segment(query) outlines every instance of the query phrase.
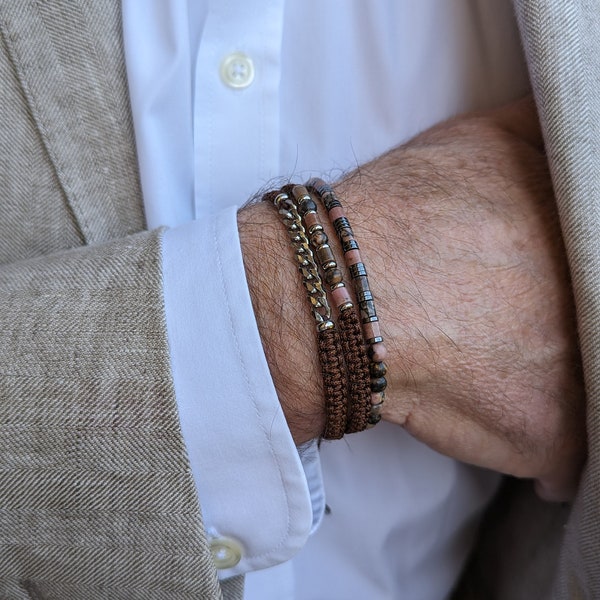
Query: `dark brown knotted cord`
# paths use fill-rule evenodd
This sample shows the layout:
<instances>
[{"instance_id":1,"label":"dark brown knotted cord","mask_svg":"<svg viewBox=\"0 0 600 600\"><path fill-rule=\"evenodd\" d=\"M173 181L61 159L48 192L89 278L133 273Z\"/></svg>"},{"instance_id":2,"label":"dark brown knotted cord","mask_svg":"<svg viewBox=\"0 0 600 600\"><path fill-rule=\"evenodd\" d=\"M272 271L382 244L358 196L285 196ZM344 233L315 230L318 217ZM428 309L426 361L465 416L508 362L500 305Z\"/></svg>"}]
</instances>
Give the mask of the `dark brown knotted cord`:
<instances>
[{"instance_id":1,"label":"dark brown knotted cord","mask_svg":"<svg viewBox=\"0 0 600 600\"><path fill-rule=\"evenodd\" d=\"M354 433L366 429L371 405L371 398L369 364L360 324L353 302L344 283L342 271L338 267L333 251L329 245L329 240L319 219L316 204L305 186L289 186L282 188L285 192L294 197L307 235L320 268L326 285L329 289L329 296L339 312L338 322L347 379L348 393L347 419L345 433Z\"/></svg>"}]
</instances>

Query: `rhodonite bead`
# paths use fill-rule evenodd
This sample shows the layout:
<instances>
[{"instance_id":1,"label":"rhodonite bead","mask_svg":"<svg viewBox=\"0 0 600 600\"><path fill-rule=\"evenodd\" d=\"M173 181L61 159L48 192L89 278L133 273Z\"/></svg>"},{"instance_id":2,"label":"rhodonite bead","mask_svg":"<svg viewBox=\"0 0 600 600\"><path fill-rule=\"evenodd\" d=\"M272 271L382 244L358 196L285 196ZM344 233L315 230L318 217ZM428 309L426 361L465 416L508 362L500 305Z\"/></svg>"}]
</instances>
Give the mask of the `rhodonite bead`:
<instances>
[{"instance_id":1,"label":"rhodonite bead","mask_svg":"<svg viewBox=\"0 0 600 600\"><path fill-rule=\"evenodd\" d=\"M387 350L383 342L378 342L380 343L376 343L369 347L368 351L368 355L371 360L375 362L380 362L384 361L387 357Z\"/></svg>"},{"instance_id":2,"label":"rhodonite bead","mask_svg":"<svg viewBox=\"0 0 600 600\"><path fill-rule=\"evenodd\" d=\"M344 285L340 285L331 291L331 297L333 301L333 305L339 307L349 302L351 302L351 298L349 293L347 289Z\"/></svg>"}]
</instances>

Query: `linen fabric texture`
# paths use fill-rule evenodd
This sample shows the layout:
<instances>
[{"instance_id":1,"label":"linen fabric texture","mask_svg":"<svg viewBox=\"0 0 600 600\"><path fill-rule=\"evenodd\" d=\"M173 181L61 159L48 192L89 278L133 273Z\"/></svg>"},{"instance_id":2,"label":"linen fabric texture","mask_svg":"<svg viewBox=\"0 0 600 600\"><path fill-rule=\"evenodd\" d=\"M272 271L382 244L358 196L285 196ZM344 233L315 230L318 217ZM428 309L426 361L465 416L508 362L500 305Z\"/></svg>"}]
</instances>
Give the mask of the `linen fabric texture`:
<instances>
[{"instance_id":1,"label":"linen fabric texture","mask_svg":"<svg viewBox=\"0 0 600 600\"><path fill-rule=\"evenodd\" d=\"M123 64L119 4L111 0L39 2L0 0L0 180L3 216L0 220L0 356L0 458L2 462L0 520L0 596L7 598L242 598L241 578L218 583L209 553L176 411L163 315L159 232L142 232L144 227ZM599 539L598 354L599 224L600 2L589 0L550 4L541 0L519 0L516 4L547 145L573 278L587 387L590 457L575 505L570 515L557 567L556 559L565 516L564 509L538 503L527 485L512 485L505 503L515 508L494 531L493 521L483 533L501 537L483 539L467 587L476 598L592 598L600 596L600 566L596 559ZM540 532L557 544L526 543L532 530ZM485 566L485 548L494 548L493 570Z\"/></svg>"}]
</instances>

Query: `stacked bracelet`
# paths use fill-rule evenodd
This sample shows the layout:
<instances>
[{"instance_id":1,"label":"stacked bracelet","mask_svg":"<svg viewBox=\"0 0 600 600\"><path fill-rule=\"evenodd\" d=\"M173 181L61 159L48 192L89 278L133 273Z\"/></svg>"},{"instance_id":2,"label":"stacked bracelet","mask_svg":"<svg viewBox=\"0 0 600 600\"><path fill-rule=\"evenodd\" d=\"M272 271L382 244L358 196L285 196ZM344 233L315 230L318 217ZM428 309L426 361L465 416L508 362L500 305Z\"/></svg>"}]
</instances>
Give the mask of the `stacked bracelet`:
<instances>
[{"instance_id":1,"label":"stacked bracelet","mask_svg":"<svg viewBox=\"0 0 600 600\"><path fill-rule=\"evenodd\" d=\"M352 433L364 430L368 424L371 403L370 399L369 362L362 338L360 324L350 295L345 285L342 272L338 267L334 254L328 243L328 238L318 217L316 205L305 186L287 186L283 189L293 194L298 206L298 211L302 219L315 255L323 273L323 278L330 291L332 299L339 313L340 334L348 378L348 401L346 433Z\"/></svg>"},{"instance_id":2,"label":"stacked bracelet","mask_svg":"<svg viewBox=\"0 0 600 600\"><path fill-rule=\"evenodd\" d=\"M386 385L386 352L366 272L354 234L339 202L331 187L319 179L313 179L305 186L288 185L278 192L270 192L263 197L275 205L288 232L317 327L317 342L324 388L326 421L323 437L327 439L339 439L346 433L361 431L376 424L380 420ZM324 205L341 244L346 264L353 282L358 304L358 314L324 229L319 220L317 206L311 194L319 198ZM335 327L330 299L338 316L339 330Z\"/></svg>"},{"instance_id":3,"label":"stacked bracelet","mask_svg":"<svg viewBox=\"0 0 600 600\"><path fill-rule=\"evenodd\" d=\"M372 294L369 285L366 268L361 257L359 247L349 222L343 210L341 203L330 186L320 179L314 178L307 183L307 187L323 202L341 244L347 266L351 275L359 307L363 332L368 348L368 355L371 361L369 368L371 376L370 388L372 393L370 411L368 419L369 426L375 425L381 418L381 411L385 396L387 366L384 361L387 356L387 352L381 334Z\"/></svg>"}]
</instances>

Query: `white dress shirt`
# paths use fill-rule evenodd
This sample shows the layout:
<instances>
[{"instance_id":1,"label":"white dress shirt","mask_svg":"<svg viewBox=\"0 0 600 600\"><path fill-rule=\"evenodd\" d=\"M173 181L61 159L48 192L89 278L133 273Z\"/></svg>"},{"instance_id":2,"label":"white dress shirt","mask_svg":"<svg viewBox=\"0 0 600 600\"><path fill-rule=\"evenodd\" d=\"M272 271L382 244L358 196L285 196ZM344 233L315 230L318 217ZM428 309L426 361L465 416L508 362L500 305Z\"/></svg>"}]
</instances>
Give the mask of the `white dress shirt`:
<instances>
[{"instance_id":1,"label":"white dress shirt","mask_svg":"<svg viewBox=\"0 0 600 600\"><path fill-rule=\"evenodd\" d=\"M321 456L329 513L307 544L308 535L322 513L323 497L319 464L310 448L302 465L285 424L262 350L247 289L236 227L236 209L279 175L300 182L315 174L331 180L437 122L462 111L496 105L527 90L527 79L509 0L395 0L372 2L361 0L145 0L123 0L124 38L145 208L149 228L168 225L163 248L166 316L175 385L182 426L206 524L223 577L283 564L248 576L246 596L264 599L442 598L447 595L468 553L478 514L496 488L497 476L443 457L415 441L400 428L387 424L322 447ZM294 561L285 562L304 546Z\"/></svg>"}]
</instances>

